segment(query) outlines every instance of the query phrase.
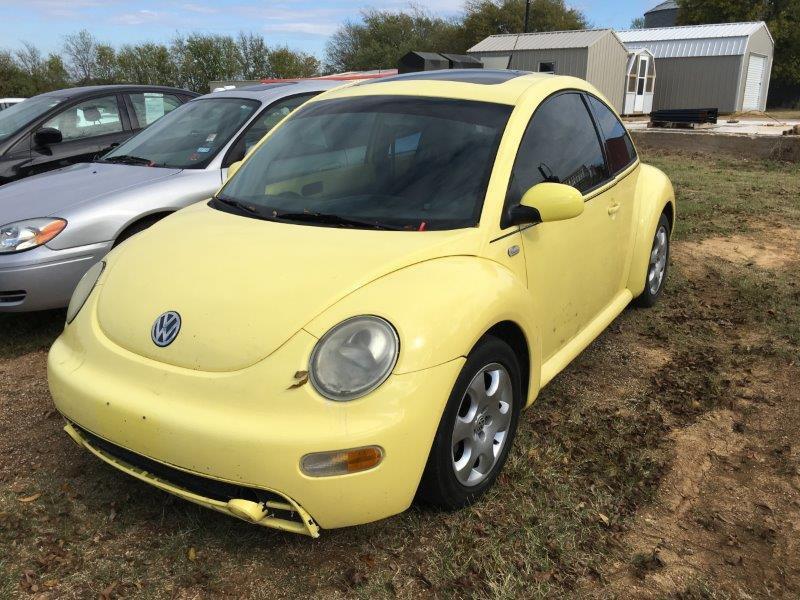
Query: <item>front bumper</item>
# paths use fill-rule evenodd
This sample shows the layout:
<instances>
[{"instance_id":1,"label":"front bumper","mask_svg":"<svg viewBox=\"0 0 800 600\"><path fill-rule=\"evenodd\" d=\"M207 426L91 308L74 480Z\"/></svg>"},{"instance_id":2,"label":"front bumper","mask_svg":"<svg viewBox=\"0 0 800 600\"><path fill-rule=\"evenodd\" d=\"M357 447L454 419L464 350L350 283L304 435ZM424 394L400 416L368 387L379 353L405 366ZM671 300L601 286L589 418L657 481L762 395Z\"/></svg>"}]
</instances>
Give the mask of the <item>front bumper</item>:
<instances>
[{"instance_id":1,"label":"front bumper","mask_svg":"<svg viewBox=\"0 0 800 600\"><path fill-rule=\"evenodd\" d=\"M316 338L302 330L269 357L247 369L225 373L202 372L163 364L134 354L106 339L95 316L97 293L93 294L77 319L52 346L48 362L48 380L56 406L66 418L87 433L140 456L193 475L276 494L299 515L308 515L302 526L312 535L308 520L326 529L370 522L402 512L412 503L446 401L464 361L459 359L420 372L391 376L381 387L363 399L342 403L331 402L318 395L309 384L290 390L295 372L305 369ZM299 468L304 454L379 444L385 451L383 462L371 470L342 476L308 477ZM188 500L241 517L234 509L168 481L139 473L124 462L99 455L91 441L82 444L114 466ZM277 521L264 518L258 524L275 527Z\"/></svg>"},{"instance_id":2,"label":"front bumper","mask_svg":"<svg viewBox=\"0 0 800 600\"><path fill-rule=\"evenodd\" d=\"M45 245L28 251L0 256L0 312L25 312L66 307L77 284L85 272L94 264L105 256L112 247L111 241L61 250L53 250Z\"/></svg>"},{"instance_id":3,"label":"front bumper","mask_svg":"<svg viewBox=\"0 0 800 600\"><path fill-rule=\"evenodd\" d=\"M319 528L312 518L294 501L270 490L247 490L241 487L206 479L197 475L179 472L175 469L129 452L92 435L69 422L63 429L77 444L108 464L138 479L190 502L260 525L313 537L319 537ZM192 487L201 489L200 493L193 492ZM183 481L183 485L174 483Z\"/></svg>"}]
</instances>

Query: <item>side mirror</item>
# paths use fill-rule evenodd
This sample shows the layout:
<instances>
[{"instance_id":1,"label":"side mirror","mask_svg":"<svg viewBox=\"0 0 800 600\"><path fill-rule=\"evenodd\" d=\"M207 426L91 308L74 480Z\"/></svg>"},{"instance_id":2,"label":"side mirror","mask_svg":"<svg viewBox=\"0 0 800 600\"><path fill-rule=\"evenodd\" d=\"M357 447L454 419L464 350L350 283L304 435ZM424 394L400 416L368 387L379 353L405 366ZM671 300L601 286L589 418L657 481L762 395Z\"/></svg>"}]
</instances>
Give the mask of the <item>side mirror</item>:
<instances>
[{"instance_id":1,"label":"side mirror","mask_svg":"<svg viewBox=\"0 0 800 600\"><path fill-rule=\"evenodd\" d=\"M244 161L239 160L233 163L229 166L227 171L226 182L232 178L234 174L238 171Z\"/></svg>"},{"instance_id":2,"label":"side mirror","mask_svg":"<svg viewBox=\"0 0 800 600\"><path fill-rule=\"evenodd\" d=\"M57 129L48 127L44 127L35 132L34 137L34 142L37 147L45 147L62 142L63 138L62 133Z\"/></svg>"},{"instance_id":3,"label":"side mirror","mask_svg":"<svg viewBox=\"0 0 800 600\"><path fill-rule=\"evenodd\" d=\"M511 224L518 225L545 222L552 222L572 219L582 214L584 210L584 202L582 194L573 187L556 183L540 183L529 189L523 196L518 206L512 208L510 215Z\"/></svg>"}]
</instances>

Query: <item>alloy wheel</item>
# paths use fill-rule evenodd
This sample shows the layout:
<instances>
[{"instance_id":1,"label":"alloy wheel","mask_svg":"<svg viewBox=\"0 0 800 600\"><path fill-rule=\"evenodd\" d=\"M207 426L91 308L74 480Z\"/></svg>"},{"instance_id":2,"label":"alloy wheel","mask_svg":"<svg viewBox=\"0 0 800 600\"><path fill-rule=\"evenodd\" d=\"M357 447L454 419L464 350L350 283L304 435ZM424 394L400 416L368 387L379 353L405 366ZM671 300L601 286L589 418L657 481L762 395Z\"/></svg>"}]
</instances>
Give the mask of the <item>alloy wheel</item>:
<instances>
[{"instance_id":1,"label":"alloy wheel","mask_svg":"<svg viewBox=\"0 0 800 600\"><path fill-rule=\"evenodd\" d=\"M475 375L462 398L456 417L452 435L452 466L458 482L466 486L474 486L479 484L489 476L495 466L507 440L512 419L513 389L511 378L507 370L497 362L484 367Z\"/></svg>"}]
</instances>

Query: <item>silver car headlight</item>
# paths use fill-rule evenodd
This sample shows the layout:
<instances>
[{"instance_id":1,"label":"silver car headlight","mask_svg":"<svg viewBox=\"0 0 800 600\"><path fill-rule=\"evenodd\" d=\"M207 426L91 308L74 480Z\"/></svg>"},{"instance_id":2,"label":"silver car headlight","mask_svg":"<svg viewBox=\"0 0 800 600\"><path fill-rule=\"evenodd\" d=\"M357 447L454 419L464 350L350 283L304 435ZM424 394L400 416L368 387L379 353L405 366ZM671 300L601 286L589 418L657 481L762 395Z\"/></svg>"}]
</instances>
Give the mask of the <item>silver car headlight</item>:
<instances>
[{"instance_id":1,"label":"silver car headlight","mask_svg":"<svg viewBox=\"0 0 800 600\"><path fill-rule=\"evenodd\" d=\"M338 401L350 401L365 395L377 388L388 378L396 363L399 351L399 338L394 328L386 320L373 316L360 316L346 320L332 328L317 343L310 357L309 378L314 388L322 395L331 400Z\"/></svg>"},{"instance_id":2,"label":"silver car headlight","mask_svg":"<svg viewBox=\"0 0 800 600\"><path fill-rule=\"evenodd\" d=\"M71 323L80 311L94 288L105 267L105 261L100 261L91 267L82 277L72 295L67 311L66 320L67 324Z\"/></svg>"},{"instance_id":3,"label":"silver car headlight","mask_svg":"<svg viewBox=\"0 0 800 600\"><path fill-rule=\"evenodd\" d=\"M0 227L0 254L5 253L19 252L40 246L48 242L58 235L67 226L67 220L55 218L35 218L11 223Z\"/></svg>"}]
</instances>

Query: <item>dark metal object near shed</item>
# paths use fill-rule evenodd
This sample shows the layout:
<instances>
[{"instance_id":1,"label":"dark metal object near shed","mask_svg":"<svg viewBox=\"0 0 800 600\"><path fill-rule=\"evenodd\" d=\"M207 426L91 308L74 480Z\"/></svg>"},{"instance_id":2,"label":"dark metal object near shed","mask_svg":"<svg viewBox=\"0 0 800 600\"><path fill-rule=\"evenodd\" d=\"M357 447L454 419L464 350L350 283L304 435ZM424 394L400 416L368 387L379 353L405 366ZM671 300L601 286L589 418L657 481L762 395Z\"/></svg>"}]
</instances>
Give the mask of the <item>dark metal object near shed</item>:
<instances>
[{"instance_id":1,"label":"dark metal object near shed","mask_svg":"<svg viewBox=\"0 0 800 600\"><path fill-rule=\"evenodd\" d=\"M718 120L718 108L704 108L702 109L690 109L653 111L650 116L652 125L658 125L671 123L690 124L703 124L707 123L716 124Z\"/></svg>"},{"instance_id":2,"label":"dark metal object near shed","mask_svg":"<svg viewBox=\"0 0 800 600\"><path fill-rule=\"evenodd\" d=\"M401 74L413 72L446 69L450 68L449 60L437 53L429 52L420 52L412 51L403 56L399 61L398 68L398 73Z\"/></svg>"}]
</instances>

